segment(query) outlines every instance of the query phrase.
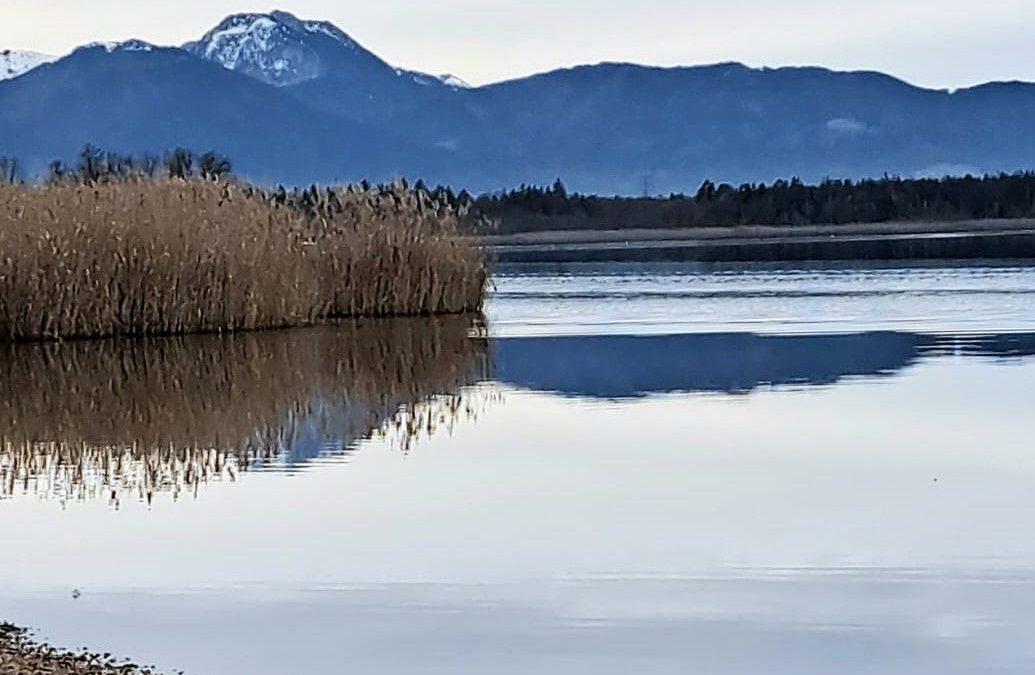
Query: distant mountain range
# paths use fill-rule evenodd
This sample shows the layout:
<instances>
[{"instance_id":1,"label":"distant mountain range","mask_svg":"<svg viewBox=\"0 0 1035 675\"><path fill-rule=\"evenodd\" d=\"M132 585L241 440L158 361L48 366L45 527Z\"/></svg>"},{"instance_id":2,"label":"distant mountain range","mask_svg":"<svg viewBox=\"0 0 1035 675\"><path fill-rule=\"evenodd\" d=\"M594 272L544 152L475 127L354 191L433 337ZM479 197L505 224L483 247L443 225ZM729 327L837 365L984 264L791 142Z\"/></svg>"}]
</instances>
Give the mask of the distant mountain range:
<instances>
[{"instance_id":1,"label":"distant mountain range","mask_svg":"<svg viewBox=\"0 0 1035 675\"><path fill-rule=\"evenodd\" d=\"M691 192L705 179L737 183L795 176L812 181L826 177L905 176L1011 171L1035 167L1035 84L995 83L953 92L923 89L875 72L836 72L819 68L754 69L735 63L680 68L659 68L612 63L566 69L481 87L469 87L457 78L397 69L327 22L301 20L285 12L232 15L198 40L174 49L135 41L85 46L60 59L27 52L0 51L0 155L18 157L29 174L41 173L51 159L72 159L85 143L125 153L159 152L177 146L219 151L233 158L237 172L261 182L296 184L405 176L480 192L562 178L572 190L612 194Z\"/></svg>"}]
</instances>

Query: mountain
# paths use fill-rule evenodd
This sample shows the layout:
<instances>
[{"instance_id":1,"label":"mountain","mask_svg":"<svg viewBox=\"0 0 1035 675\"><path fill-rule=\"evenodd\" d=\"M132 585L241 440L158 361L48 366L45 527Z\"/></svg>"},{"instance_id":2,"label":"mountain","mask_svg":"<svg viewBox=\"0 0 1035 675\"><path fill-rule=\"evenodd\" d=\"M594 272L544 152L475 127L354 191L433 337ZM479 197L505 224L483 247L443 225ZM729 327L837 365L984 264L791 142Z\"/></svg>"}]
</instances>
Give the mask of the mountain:
<instances>
[{"instance_id":1,"label":"mountain","mask_svg":"<svg viewBox=\"0 0 1035 675\"><path fill-rule=\"evenodd\" d=\"M53 61L58 57L51 56L31 51L0 50L0 81L12 79L40 66Z\"/></svg>"},{"instance_id":2,"label":"mountain","mask_svg":"<svg viewBox=\"0 0 1035 675\"><path fill-rule=\"evenodd\" d=\"M399 174L483 192L562 178L571 189L587 192L632 194L693 191L705 178L736 183L798 176L804 179L1008 171L1035 167L1035 86L1024 83L995 83L953 92L923 89L875 72L836 72L820 68L752 68L734 63L672 69L611 63L565 69L481 87L467 87L458 79L395 68L331 23L306 20L281 12L231 15L199 39L180 48L157 48L138 42L91 46L0 84L0 154L20 156L36 171L50 159L72 157L85 142L120 151L159 151L178 144L231 155L240 173L261 181L296 183L360 178L386 179Z\"/></svg>"},{"instance_id":3,"label":"mountain","mask_svg":"<svg viewBox=\"0 0 1035 675\"><path fill-rule=\"evenodd\" d=\"M287 12L275 11L270 14L239 14L228 17L196 42L187 43L183 48L190 53L218 64L229 70L239 72L277 87L288 86L333 75L337 65L347 65L348 75L357 80L363 80L371 74L391 69L386 63L359 45L338 28L328 22L302 21Z\"/></svg>"},{"instance_id":4,"label":"mountain","mask_svg":"<svg viewBox=\"0 0 1035 675\"><path fill-rule=\"evenodd\" d=\"M136 40L122 44L85 46L56 62L0 85L0 154L21 158L31 171L41 171L52 158L72 159L85 142L127 153L153 152L181 146L202 150L214 148L230 156L241 172L259 181L299 183L310 181L357 180L367 175L388 176L409 170L428 171L429 151L391 133L310 108L277 89L195 57L181 49L156 47Z\"/></svg>"},{"instance_id":5,"label":"mountain","mask_svg":"<svg viewBox=\"0 0 1035 675\"><path fill-rule=\"evenodd\" d=\"M183 45L183 49L199 57L215 62L227 69L242 73L278 87L290 86L313 80L346 77L358 82L377 76L394 76L424 86L445 86L453 88L471 88L462 79L450 74L436 76L394 68L359 44L335 25L324 21L304 21L286 12L276 11L269 14L240 14L229 16L199 40Z\"/></svg>"},{"instance_id":6,"label":"mountain","mask_svg":"<svg viewBox=\"0 0 1035 675\"><path fill-rule=\"evenodd\" d=\"M655 68L624 64L604 64L561 70L479 89L476 104L481 114L507 130L512 153L524 147L536 147L537 182L545 182L550 174L563 177L575 188L589 183L599 192L689 191L705 178L741 182L799 176L806 178L873 176L888 173L914 174L936 165L965 165L983 168L1018 168L1012 157L1002 156L1003 163L989 165L978 161L978 146L992 140L975 138L959 124L959 99L944 92L926 91L878 73L839 73L817 68L754 69L735 63L687 68Z\"/></svg>"},{"instance_id":7,"label":"mountain","mask_svg":"<svg viewBox=\"0 0 1035 675\"><path fill-rule=\"evenodd\" d=\"M269 14L241 14L228 17L196 42L187 43L183 48L196 56L280 89L305 104L352 120L404 131L412 137L423 139L441 150L455 150L454 130L477 124L460 93L459 80L450 76L442 77L395 68L365 48L337 27L327 22L301 20L286 12L275 11Z\"/></svg>"}]
</instances>

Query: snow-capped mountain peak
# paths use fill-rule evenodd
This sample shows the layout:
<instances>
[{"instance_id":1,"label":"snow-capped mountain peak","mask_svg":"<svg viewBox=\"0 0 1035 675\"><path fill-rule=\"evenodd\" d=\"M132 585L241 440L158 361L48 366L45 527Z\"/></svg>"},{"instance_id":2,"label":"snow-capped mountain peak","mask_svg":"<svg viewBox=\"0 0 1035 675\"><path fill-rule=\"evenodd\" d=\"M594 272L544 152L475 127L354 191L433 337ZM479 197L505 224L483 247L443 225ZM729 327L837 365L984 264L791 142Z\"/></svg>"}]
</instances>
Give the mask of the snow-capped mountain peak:
<instances>
[{"instance_id":1,"label":"snow-capped mountain peak","mask_svg":"<svg viewBox=\"0 0 1035 675\"><path fill-rule=\"evenodd\" d=\"M345 49L358 54L367 53L345 33L332 24L321 21L304 21L287 12L275 11L268 14L237 14L228 17L198 41L184 45L184 49L198 56L217 63L230 70L238 71L275 86L286 86L315 79L325 71L327 50Z\"/></svg>"},{"instance_id":2,"label":"snow-capped mountain peak","mask_svg":"<svg viewBox=\"0 0 1035 675\"><path fill-rule=\"evenodd\" d=\"M0 50L0 81L12 79L28 72L42 65L55 61L57 57L30 51L8 50Z\"/></svg>"}]
</instances>

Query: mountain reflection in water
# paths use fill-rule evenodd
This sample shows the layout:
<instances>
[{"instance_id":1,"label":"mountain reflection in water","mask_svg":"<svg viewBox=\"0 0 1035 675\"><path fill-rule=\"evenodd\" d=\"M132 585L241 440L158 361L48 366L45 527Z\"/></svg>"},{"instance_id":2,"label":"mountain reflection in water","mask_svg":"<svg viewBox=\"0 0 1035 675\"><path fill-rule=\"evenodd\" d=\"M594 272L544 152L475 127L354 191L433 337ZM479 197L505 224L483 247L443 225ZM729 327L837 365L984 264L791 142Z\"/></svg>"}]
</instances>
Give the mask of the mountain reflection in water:
<instances>
[{"instance_id":1,"label":"mountain reflection in water","mask_svg":"<svg viewBox=\"0 0 1035 675\"><path fill-rule=\"evenodd\" d=\"M325 454L346 454L358 441L380 432L390 433L405 447L415 439L474 410L462 395L465 386L484 380L488 364L485 340L476 336L480 321L466 316L442 319L365 321L298 330L158 339L3 346L0 364L0 498L26 492L63 501L105 497L115 503L128 494L150 501L156 492L194 491L207 480L235 477L239 472L279 461L291 467Z\"/></svg>"},{"instance_id":2,"label":"mountain reflection in water","mask_svg":"<svg viewBox=\"0 0 1035 675\"><path fill-rule=\"evenodd\" d=\"M954 355L999 358L1020 358L1035 355L1035 334L969 335L928 335L894 332L871 332L854 334L769 336L743 333L646 336L602 336L514 338L492 341L495 378L516 387L576 397L608 399L634 399L656 394L691 392L742 394L770 386L828 386L853 377L891 376L926 358Z\"/></svg>"},{"instance_id":3,"label":"mountain reflection in water","mask_svg":"<svg viewBox=\"0 0 1035 675\"><path fill-rule=\"evenodd\" d=\"M494 386L475 386L493 381L508 387L589 399L633 400L659 394L700 392L742 394L769 387L830 386L851 378L888 377L924 360L951 357L1014 359L1035 356L1035 334L948 335L878 332L838 335L767 336L750 334L701 334L658 336L581 336L485 339L480 318L454 318L351 322L302 330L160 339L3 346L0 353L0 499L26 493L59 500L108 499L116 506L125 496L150 501L157 492L194 493L207 481L235 478L242 471L271 468L289 472L321 457L346 455L362 440L385 433L406 449L418 438L473 414L495 399Z\"/></svg>"}]
</instances>

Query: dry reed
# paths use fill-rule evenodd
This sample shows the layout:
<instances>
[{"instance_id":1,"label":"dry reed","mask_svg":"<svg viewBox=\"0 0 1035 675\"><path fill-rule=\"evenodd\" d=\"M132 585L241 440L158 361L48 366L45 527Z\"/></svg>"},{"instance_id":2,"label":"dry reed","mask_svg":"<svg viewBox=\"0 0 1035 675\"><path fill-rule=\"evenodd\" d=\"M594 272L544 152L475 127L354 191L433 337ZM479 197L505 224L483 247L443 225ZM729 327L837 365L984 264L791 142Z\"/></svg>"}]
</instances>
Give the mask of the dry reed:
<instances>
[{"instance_id":1,"label":"dry reed","mask_svg":"<svg viewBox=\"0 0 1035 675\"><path fill-rule=\"evenodd\" d=\"M487 369L485 340L471 335L476 327L469 316L425 319L379 319L323 325L302 330L185 337L11 345L0 347L0 497L29 492L64 501L91 498L119 499L125 494L150 501L157 491L194 491L208 480L234 478L241 471L279 459L290 460L302 437L328 451L347 452L359 441L378 433L395 434L405 448L416 438L473 411L471 397L463 398L464 388L485 378Z\"/></svg>"},{"instance_id":2,"label":"dry reed","mask_svg":"<svg viewBox=\"0 0 1035 675\"><path fill-rule=\"evenodd\" d=\"M307 190L282 199L266 196L271 203L283 203L306 214L305 236L324 255L325 278L347 281L333 285L330 313L335 316L385 316L467 312L481 310L487 281L487 256L479 245L459 232L460 224L468 214L460 207L451 206L444 198L436 198L424 190L410 190L402 182L388 187L368 188L351 186L338 190Z\"/></svg>"},{"instance_id":3,"label":"dry reed","mask_svg":"<svg viewBox=\"0 0 1035 675\"><path fill-rule=\"evenodd\" d=\"M401 185L370 189L353 188L297 193L296 199L279 198L232 181L130 178L91 184L59 182L42 186L0 185L0 340L158 335L310 325L327 317L410 315L477 311L483 303L487 276L485 254L458 234L459 213L425 193Z\"/></svg>"}]
</instances>

